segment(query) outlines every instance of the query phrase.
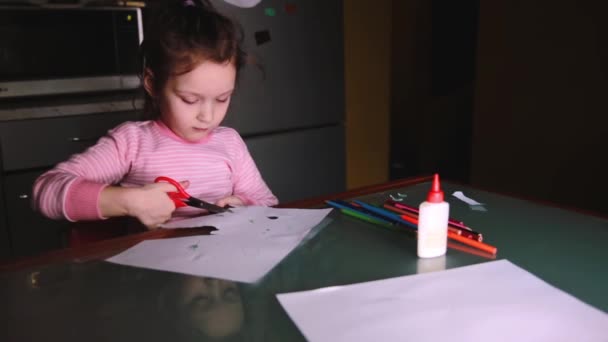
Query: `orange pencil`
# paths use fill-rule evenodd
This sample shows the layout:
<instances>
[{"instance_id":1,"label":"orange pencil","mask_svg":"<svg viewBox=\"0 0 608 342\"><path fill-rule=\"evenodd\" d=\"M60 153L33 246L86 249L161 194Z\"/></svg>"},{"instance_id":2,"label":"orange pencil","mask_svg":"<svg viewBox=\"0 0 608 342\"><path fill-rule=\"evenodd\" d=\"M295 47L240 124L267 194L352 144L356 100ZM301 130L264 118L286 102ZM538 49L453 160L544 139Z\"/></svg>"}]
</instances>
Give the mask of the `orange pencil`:
<instances>
[{"instance_id":1,"label":"orange pencil","mask_svg":"<svg viewBox=\"0 0 608 342\"><path fill-rule=\"evenodd\" d=\"M491 254L480 250L457 242L452 240L448 240L448 244L447 245L449 249L454 249L459 251L489 259L496 259L496 255Z\"/></svg>"},{"instance_id":2,"label":"orange pencil","mask_svg":"<svg viewBox=\"0 0 608 342\"><path fill-rule=\"evenodd\" d=\"M418 224L417 219L417 215L402 209L396 207L388 203L384 203L383 207L392 211L399 213L401 218L417 225ZM448 230L456 234L464 236L468 238L476 240L480 242L484 239L481 233L474 232L449 225L448 226Z\"/></svg>"},{"instance_id":3,"label":"orange pencil","mask_svg":"<svg viewBox=\"0 0 608 342\"><path fill-rule=\"evenodd\" d=\"M493 246L481 242L476 240L474 236L463 236L460 234L467 233L449 226L448 227L448 238L455 240L461 243L478 249L494 255L497 253L497 248ZM412 217L408 215L399 215L402 219L411 223L418 225L418 219ZM399 213L399 209L387 204L383 204L385 208L392 210Z\"/></svg>"},{"instance_id":4,"label":"orange pencil","mask_svg":"<svg viewBox=\"0 0 608 342\"><path fill-rule=\"evenodd\" d=\"M492 255L495 255L497 252L497 248L493 246L481 242L476 240L473 236L464 236L460 234L467 233L449 226L448 227L448 238L459 242L470 247L483 251ZM409 222L417 226L418 224L418 219L407 215L400 215L401 219ZM393 211L398 212L400 211L394 209L397 209L389 205L385 204L384 207ZM456 232L452 231L456 229ZM354 203L352 204L358 206Z\"/></svg>"},{"instance_id":5,"label":"orange pencil","mask_svg":"<svg viewBox=\"0 0 608 342\"><path fill-rule=\"evenodd\" d=\"M402 214L400 216L402 219L417 225L418 221L416 214L409 213L404 210L395 207L386 203L382 206L387 209ZM483 240L481 233L473 233L467 230L462 230L456 227L451 227L453 226L448 225L448 230L456 234L461 235L467 238L479 241L480 242Z\"/></svg>"},{"instance_id":6,"label":"orange pencil","mask_svg":"<svg viewBox=\"0 0 608 342\"><path fill-rule=\"evenodd\" d=\"M468 245L468 246L476 248L494 255L497 253L497 248L493 246L489 245L473 239L469 237L462 236L461 234L462 232L458 230L455 233L448 225L448 237L461 243ZM409 217L405 215L402 215L401 218L414 224L418 225L418 220Z\"/></svg>"},{"instance_id":7,"label":"orange pencil","mask_svg":"<svg viewBox=\"0 0 608 342\"><path fill-rule=\"evenodd\" d=\"M488 244L471 239L461 236L451 232L452 231L448 231L448 237L452 239L472 247L476 248L494 255L497 253L497 248Z\"/></svg>"},{"instance_id":8,"label":"orange pencil","mask_svg":"<svg viewBox=\"0 0 608 342\"><path fill-rule=\"evenodd\" d=\"M401 218L405 220L414 224L418 225L418 220L415 218L411 218L405 215L401 215ZM451 227L448 226L448 231L450 231L456 234L461 235L462 235L462 231L458 229ZM474 238L472 237L467 237L472 239Z\"/></svg>"}]
</instances>

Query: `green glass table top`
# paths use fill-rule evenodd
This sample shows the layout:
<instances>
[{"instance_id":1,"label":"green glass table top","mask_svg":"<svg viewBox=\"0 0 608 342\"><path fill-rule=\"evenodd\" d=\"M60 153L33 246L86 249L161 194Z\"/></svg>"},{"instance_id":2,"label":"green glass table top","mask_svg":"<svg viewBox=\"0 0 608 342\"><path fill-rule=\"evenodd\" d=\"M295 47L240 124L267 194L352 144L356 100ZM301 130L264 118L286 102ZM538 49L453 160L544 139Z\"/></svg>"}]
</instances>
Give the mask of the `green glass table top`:
<instances>
[{"instance_id":1,"label":"green glass table top","mask_svg":"<svg viewBox=\"0 0 608 342\"><path fill-rule=\"evenodd\" d=\"M347 284L463 266L487 261L492 259L450 248L444 258L418 259L416 255L416 241L411 234L396 232L358 220L334 210L299 246L257 284L248 284L121 266L98 260L83 262L65 262L0 273L0 300L4 305L0 320L8 323L0 334L1 341L50 340L75 341L118 341L149 340L194 341L215 340L272 341L305 340L276 300L275 294ZM474 189L464 186L443 182L442 186L450 206L450 216L483 233L485 242L498 247L497 259L506 258L551 284L604 311L608 311L608 296L604 293L608 286L608 220ZM403 202L416 207L424 199L431 183L424 183L359 197L363 201L381 205L391 195L405 195ZM465 203L451 196L456 189L484 204L486 211L473 210Z\"/></svg>"}]
</instances>

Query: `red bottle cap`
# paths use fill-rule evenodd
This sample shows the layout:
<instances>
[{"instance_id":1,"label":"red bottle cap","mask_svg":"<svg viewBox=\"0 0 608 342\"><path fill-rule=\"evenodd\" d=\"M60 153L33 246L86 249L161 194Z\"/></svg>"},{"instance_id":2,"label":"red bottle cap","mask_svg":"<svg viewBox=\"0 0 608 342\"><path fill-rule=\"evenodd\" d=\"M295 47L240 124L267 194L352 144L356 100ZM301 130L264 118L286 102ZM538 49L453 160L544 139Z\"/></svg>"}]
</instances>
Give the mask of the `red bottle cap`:
<instances>
[{"instance_id":1,"label":"red bottle cap","mask_svg":"<svg viewBox=\"0 0 608 342\"><path fill-rule=\"evenodd\" d=\"M434 177L431 191L429 191L427 198L427 202L435 203L439 203L444 201L444 194L442 190L440 188L439 175L435 173Z\"/></svg>"}]
</instances>

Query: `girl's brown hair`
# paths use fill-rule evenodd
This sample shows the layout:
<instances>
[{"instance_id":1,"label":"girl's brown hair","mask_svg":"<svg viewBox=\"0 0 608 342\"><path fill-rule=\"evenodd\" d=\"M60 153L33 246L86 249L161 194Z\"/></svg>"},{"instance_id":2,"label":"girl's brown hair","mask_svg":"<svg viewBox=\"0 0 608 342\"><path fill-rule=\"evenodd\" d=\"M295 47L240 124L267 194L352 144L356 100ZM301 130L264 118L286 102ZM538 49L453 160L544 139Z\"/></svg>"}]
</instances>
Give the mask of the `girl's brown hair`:
<instances>
[{"instance_id":1,"label":"girl's brown hair","mask_svg":"<svg viewBox=\"0 0 608 342\"><path fill-rule=\"evenodd\" d=\"M140 77L142 84L147 71L153 75L153 88L156 93L163 88L169 77L186 73L192 70L202 61L206 60L218 63L233 63L236 69L237 77L247 57L242 47L243 31L240 25L235 21L218 12L208 0L165 0L148 9L153 11L151 20L147 23L144 40L140 47ZM160 115L156 100L146 92L143 112L145 119L157 119Z\"/></svg>"}]
</instances>

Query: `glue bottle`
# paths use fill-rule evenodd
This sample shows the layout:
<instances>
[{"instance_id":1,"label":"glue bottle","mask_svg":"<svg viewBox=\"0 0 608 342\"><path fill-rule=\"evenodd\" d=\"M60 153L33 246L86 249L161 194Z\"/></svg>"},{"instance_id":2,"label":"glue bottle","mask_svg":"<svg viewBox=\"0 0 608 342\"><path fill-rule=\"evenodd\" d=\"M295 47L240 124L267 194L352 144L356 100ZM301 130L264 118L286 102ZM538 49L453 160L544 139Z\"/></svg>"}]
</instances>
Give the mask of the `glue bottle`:
<instances>
[{"instance_id":1,"label":"glue bottle","mask_svg":"<svg viewBox=\"0 0 608 342\"><path fill-rule=\"evenodd\" d=\"M421 203L419 207L417 247L417 253L420 258L428 258L440 256L446 254L447 244L447 239L449 212L449 203L444 201L444 193L440 188L439 175L435 173L431 191L428 193L427 200Z\"/></svg>"}]
</instances>

